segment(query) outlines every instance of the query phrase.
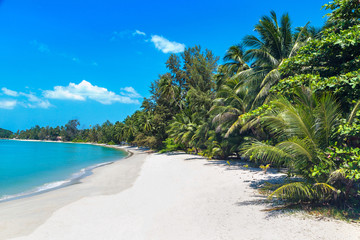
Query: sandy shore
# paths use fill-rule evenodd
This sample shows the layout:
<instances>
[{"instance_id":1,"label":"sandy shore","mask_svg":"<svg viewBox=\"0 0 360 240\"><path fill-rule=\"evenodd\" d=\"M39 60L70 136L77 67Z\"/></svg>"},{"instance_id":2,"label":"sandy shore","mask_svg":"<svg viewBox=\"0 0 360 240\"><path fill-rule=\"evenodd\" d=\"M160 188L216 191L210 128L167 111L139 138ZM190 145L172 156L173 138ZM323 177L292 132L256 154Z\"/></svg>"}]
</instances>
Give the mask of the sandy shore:
<instances>
[{"instance_id":1,"label":"sandy shore","mask_svg":"<svg viewBox=\"0 0 360 240\"><path fill-rule=\"evenodd\" d=\"M34 197L0 205L2 239L5 239L3 234L4 226L8 236L14 236L16 231L5 228L14 228L20 232L17 239L32 239L36 240L47 239L122 239L126 240L141 239L167 240L174 239L184 240L247 239L360 239L360 225L331 220L319 220L305 215L268 212L264 211L268 206L254 188L260 182L269 178L279 178L281 174L272 173L266 174L256 169L245 169L235 165L229 166L220 162L208 161L196 156L184 154L168 155L136 153L132 158L98 169L94 175L85 179L84 183ZM118 183L119 177L123 183ZM136 177L141 167L140 174Z\"/></svg>"},{"instance_id":2,"label":"sandy shore","mask_svg":"<svg viewBox=\"0 0 360 240\"><path fill-rule=\"evenodd\" d=\"M125 148L125 150L130 150L135 154L130 158L123 159L109 165L94 169L92 175L80 180L80 183L63 188L26 198L0 203L0 239L6 239L29 234L42 224L57 210L66 205L85 197L113 194L117 193L132 186L140 171L141 166L145 160L144 153L131 148Z\"/></svg>"}]
</instances>

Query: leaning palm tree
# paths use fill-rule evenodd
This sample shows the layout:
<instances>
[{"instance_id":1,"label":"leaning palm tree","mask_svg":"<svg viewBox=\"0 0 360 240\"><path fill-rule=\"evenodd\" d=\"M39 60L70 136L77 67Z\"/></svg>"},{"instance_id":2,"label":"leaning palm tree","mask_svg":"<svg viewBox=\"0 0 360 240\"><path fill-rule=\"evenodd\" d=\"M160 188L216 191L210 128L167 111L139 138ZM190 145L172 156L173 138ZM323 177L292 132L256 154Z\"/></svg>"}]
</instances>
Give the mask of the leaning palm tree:
<instances>
[{"instance_id":1,"label":"leaning palm tree","mask_svg":"<svg viewBox=\"0 0 360 240\"><path fill-rule=\"evenodd\" d=\"M255 90L256 94L255 103L261 104L260 100L265 100L269 93L270 88L280 80L280 76L279 67L283 64L284 60L293 56L297 53L298 49L302 46L301 42L304 41L303 33L307 28L306 26L302 28L297 35L293 34L289 14L283 14L279 22L276 13L272 10L269 16L263 16L255 27L255 31L259 36L249 35L244 38L243 43L248 50L244 53L244 59L252 63L250 68L238 73L233 77L240 78L242 83Z\"/></svg>"},{"instance_id":2,"label":"leaning palm tree","mask_svg":"<svg viewBox=\"0 0 360 240\"><path fill-rule=\"evenodd\" d=\"M224 104L221 107L221 102L225 102L224 97L218 98L214 108L217 112L215 120L225 123L232 122L227 131L226 137L239 128L241 132L254 128L259 119L254 115L250 117L248 113L265 103L268 99L270 90L281 78L279 70L284 60L296 54L299 48L303 46L305 42L309 40L312 30L306 26L298 29L295 35L292 33L289 15L284 13L279 22L276 15L272 10L270 16L263 16L259 22L255 27L255 31L259 36L249 35L245 37L242 44L230 47L225 58L226 63L219 68L222 71L218 74L219 84L218 91L228 95L226 102L231 101L231 104ZM305 32L309 37L304 37ZM232 105L236 102L238 102L236 106ZM238 94L242 95L235 98ZM234 85L234 79L237 83Z\"/></svg>"},{"instance_id":3,"label":"leaning palm tree","mask_svg":"<svg viewBox=\"0 0 360 240\"><path fill-rule=\"evenodd\" d=\"M226 133L225 137L227 137L237 128L241 125L239 119L244 114L250 111L252 108L253 95L249 94L249 89L245 88L238 88L239 80L230 78L220 87L215 98L213 107L211 108L210 112L213 116L213 122L217 127L217 131L220 131L220 129L226 129Z\"/></svg>"},{"instance_id":4,"label":"leaning palm tree","mask_svg":"<svg viewBox=\"0 0 360 240\"><path fill-rule=\"evenodd\" d=\"M245 145L243 149L244 155L256 160L260 160L266 162L280 164L287 166L289 173L302 177L305 181L287 184L274 191L271 196L277 196L281 198L303 200L324 200L334 193L335 189L327 183L331 172L336 170L338 166L334 159L327 157L324 153L329 146L334 138L333 134L336 129L340 115L340 111L339 106L334 98L329 94L325 94L321 96L317 96L308 89L304 89L298 90L293 102L281 97L273 101L274 110L261 118L261 123L268 131L274 141L274 145L272 145L254 140ZM313 174L315 169L324 166L330 171Z\"/></svg>"}]
</instances>

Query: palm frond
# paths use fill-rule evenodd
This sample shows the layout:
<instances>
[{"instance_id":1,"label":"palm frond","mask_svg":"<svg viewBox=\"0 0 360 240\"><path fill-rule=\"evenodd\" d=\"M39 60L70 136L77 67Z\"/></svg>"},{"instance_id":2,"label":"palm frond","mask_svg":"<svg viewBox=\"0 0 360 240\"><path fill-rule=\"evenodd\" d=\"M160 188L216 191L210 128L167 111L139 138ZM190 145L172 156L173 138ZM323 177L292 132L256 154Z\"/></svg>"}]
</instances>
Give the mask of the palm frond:
<instances>
[{"instance_id":1,"label":"palm frond","mask_svg":"<svg viewBox=\"0 0 360 240\"><path fill-rule=\"evenodd\" d=\"M295 137L285 141L284 141L276 145L279 149L283 149L282 150L287 152L295 161L293 162L313 162L313 159L311 145L306 139L300 139L296 137ZM301 165L306 166L306 164L297 163L297 165ZM301 166L296 166L299 167Z\"/></svg>"},{"instance_id":2,"label":"palm frond","mask_svg":"<svg viewBox=\"0 0 360 240\"><path fill-rule=\"evenodd\" d=\"M321 97L318 101L316 113L317 117L316 122L316 132L319 144L320 143L322 143L322 147L325 147L329 145L331 135L336 126L337 125L340 114L340 109L339 105L336 101L331 95L327 94L322 96Z\"/></svg>"},{"instance_id":3,"label":"palm frond","mask_svg":"<svg viewBox=\"0 0 360 240\"><path fill-rule=\"evenodd\" d=\"M250 130L250 129L255 127L255 126L259 124L260 120L260 117L257 117L249 120L245 123L244 123L240 129L240 133L243 133Z\"/></svg>"},{"instance_id":4,"label":"palm frond","mask_svg":"<svg viewBox=\"0 0 360 240\"><path fill-rule=\"evenodd\" d=\"M338 169L332 172L329 177L327 181L328 182L332 184L338 181L341 181L345 179L346 178L346 174L345 170L340 168L341 169Z\"/></svg>"},{"instance_id":5,"label":"palm frond","mask_svg":"<svg viewBox=\"0 0 360 240\"><path fill-rule=\"evenodd\" d=\"M282 163L288 161L286 160L292 157L292 156L282 149L276 146L272 146L258 141L254 141L243 145L242 151L243 155L255 160L259 159L263 162L276 163Z\"/></svg>"},{"instance_id":6,"label":"palm frond","mask_svg":"<svg viewBox=\"0 0 360 240\"><path fill-rule=\"evenodd\" d=\"M312 200L314 197L314 191L311 184L309 184L302 182L295 182L287 184L286 184L280 187L270 194L269 197L270 199L274 197L285 200L300 201L305 201Z\"/></svg>"},{"instance_id":7,"label":"palm frond","mask_svg":"<svg viewBox=\"0 0 360 240\"><path fill-rule=\"evenodd\" d=\"M307 25L311 22L309 22L302 28L301 29L294 44L292 49L289 55L289 58L293 56L297 51L300 47L300 40L306 30L307 30Z\"/></svg>"},{"instance_id":8,"label":"palm frond","mask_svg":"<svg viewBox=\"0 0 360 240\"><path fill-rule=\"evenodd\" d=\"M314 194L317 199L322 200L327 200L332 197L333 194L336 194L337 190L332 186L326 183L315 183L313 186Z\"/></svg>"}]
</instances>

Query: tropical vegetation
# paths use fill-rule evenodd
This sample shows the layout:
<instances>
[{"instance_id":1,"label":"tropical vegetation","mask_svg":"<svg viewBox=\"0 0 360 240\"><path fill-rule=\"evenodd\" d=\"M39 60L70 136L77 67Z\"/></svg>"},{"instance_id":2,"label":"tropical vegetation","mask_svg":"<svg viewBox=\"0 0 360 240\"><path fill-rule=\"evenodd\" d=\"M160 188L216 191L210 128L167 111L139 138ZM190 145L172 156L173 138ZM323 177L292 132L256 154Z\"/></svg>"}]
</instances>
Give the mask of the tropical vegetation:
<instances>
[{"instance_id":1,"label":"tropical vegetation","mask_svg":"<svg viewBox=\"0 0 360 240\"><path fill-rule=\"evenodd\" d=\"M288 182L274 190L270 195L286 202L327 204L331 204L342 209L359 208L360 192L360 6L359 0L335 0L323 7L328 11L326 24L320 28L315 28L308 23L296 28L291 25L290 15L284 14L279 17L273 10L269 16L263 16L255 26L253 35L246 35L240 43L229 48L219 65L219 59L211 51L198 46L187 48L182 54L171 54L166 62L167 71L151 84L149 97L144 99L140 109L123 121L113 124L109 122L86 129L78 130L79 121L71 120L66 126L53 128L36 126L32 129L15 133L13 137L39 139L59 139L73 141L85 141L115 144L122 143L152 148L163 152L180 150L201 155L211 159L241 158L268 166L286 167L289 178Z\"/></svg>"},{"instance_id":2,"label":"tropical vegetation","mask_svg":"<svg viewBox=\"0 0 360 240\"><path fill-rule=\"evenodd\" d=\"M12 133L10 130L8 130L0 128L0 138L7 138L11 137Z\"/></svg>"}]
</instances>

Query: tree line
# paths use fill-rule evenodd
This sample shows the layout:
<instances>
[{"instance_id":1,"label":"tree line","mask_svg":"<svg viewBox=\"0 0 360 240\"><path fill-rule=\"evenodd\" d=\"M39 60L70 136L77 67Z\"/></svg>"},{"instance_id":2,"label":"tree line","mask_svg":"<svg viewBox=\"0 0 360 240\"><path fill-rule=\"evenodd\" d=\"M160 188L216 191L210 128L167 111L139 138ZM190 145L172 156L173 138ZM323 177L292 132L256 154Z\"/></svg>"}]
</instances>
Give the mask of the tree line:
<instances>
[{"instance_id":1,"label":"tree line","mask_svg":"<svg viewBox=\"0 0 360 240\"><path fill-rule=\"evenodd\" d=\"M273 189L270 197L276 197L291 202L332 204L345 209L359 208L360 150L360 40L360 9L358 0L335 0L323 7L329 11L325 25L320 28L316 28L308 24L295 28L291 24L290 16L286 13L279 17L274 11L264 17L254 26L255 34L245 36L239 44L230 47L223 58L223 64L218 65L219 59L212 51L198 46L187 48L182 54L171 54L165 64L168 70L152 83L150 89L151 96L143 100L141 108L123 121L113 124L107 121L102 125L83 130L77 130L78 122L73 120L63 127L51 128L34 128L14 134L20 138L35 138L62 136L64 140L115 143L125 142L132 145L144 146L164 152L180 150L202 155L209 158L218 158L225 159L235 157L264 164L286 167L289 177L294 176L301 177L301 181L289 178L288 183Z\"/></svg>"},{"instance_id":2,"label":"tree line","mask_svg":"<svg viewBox=\"0 0 360 240\"><path fill-rule=\"evenodd\" d=\"M107 121L101 125L96 125L88 129L78 129L80 122L76 119L67 121L69 122L63 126L51 127L47 126L45 127L41 127L37 125L29 129L23 130L18 130L15 134L7 130L8 132L7 138L25 139L38 140L61 141L84 142L100 143L111 144L120 144L119 137L119 130L123 123L117 122L113 124L109 121Z\"/></svg>"}]
</instances>

